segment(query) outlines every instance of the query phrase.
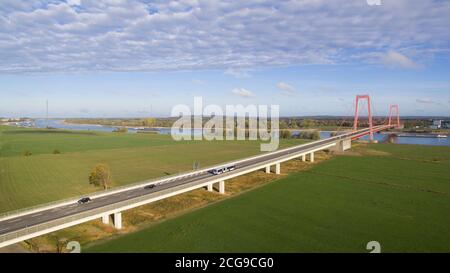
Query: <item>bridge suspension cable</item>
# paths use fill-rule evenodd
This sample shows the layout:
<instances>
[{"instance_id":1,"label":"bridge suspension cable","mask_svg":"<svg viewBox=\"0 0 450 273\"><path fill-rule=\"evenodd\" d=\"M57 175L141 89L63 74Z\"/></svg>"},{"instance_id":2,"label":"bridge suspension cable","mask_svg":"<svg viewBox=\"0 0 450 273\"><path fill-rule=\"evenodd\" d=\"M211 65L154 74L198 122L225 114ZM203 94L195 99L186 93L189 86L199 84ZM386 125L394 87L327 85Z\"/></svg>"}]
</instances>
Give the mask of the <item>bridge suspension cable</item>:
<instances>
[{"instance_id":1,"label":"bridge suspension cable","mask_svg":"<svg viewBox=\"0 0 450 273\"><path fill-rule=\"evenodd\" d=\"M346 102L345 107L345 111L344 115L338 124L339 124L336 131L336 135L338 135L341 130L341 129L343 126L344 122L348 121L347 117L351 117L354 111L354 106L351 102L351 104L347 104ZM349 122L351 122L350 120Z\"/></svg>"}]
</instances>

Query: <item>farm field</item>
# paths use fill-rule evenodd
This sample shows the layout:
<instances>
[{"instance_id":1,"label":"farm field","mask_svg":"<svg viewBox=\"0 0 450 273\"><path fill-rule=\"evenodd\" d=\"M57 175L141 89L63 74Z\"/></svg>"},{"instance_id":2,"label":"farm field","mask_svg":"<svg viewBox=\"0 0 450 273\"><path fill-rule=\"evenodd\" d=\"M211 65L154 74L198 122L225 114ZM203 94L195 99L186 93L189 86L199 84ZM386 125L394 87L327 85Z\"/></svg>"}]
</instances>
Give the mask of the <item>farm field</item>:
<instances>
[{"instance_id":1,"label":"farm field","mask_svg":"<svg viewBox=\"0 0 450 273\"><path fill-rule=\"evenodd\" d=\"M357 146L348 156L337 156L302 172L295 173L256 189L152 226L141 231L85 246L84 250L90 252L368 252L365 245L370 241L380 241L382 252L450 252L450 172L450 148L408 145L374 144Z\"/></svg>"},{"instance_id":2,"label":"farm field","mask_svg":"<svg viewBox=\"0 0 450 273\"><path fill-rule=\"evenodd\" d=\"M98 132L31 129L16 128L4 126L0 126L0 213L7 211L86 194L101 189L88 184L88 174L97 163L107 163L111 170L113 181L112 186L120 186L144 180L191 170L195 161L202 167L260 153L259 148L259 143L255 141L185 141L175 142L169 135L104 133ZM303 143L298 140L289 140L281 142L280 147ZM24 156L25 151L31 152L32 156ZM61 154L53 154L56 149Z\"/></svg>"}]
</instances>

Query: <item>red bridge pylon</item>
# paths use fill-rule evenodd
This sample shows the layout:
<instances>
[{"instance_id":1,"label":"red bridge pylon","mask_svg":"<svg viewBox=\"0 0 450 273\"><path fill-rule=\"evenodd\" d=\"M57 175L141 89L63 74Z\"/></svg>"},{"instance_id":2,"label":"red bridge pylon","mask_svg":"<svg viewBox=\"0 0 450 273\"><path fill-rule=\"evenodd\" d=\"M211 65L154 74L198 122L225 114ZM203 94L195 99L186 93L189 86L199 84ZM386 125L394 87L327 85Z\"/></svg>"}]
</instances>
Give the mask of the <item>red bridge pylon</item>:
<instances>
[{"instance_id":1,"label":"red bridge pylon","mask_svg":"<svg viewBox=\"0 0 450 273\"><path fill-rule=\"evenodd\" d=\"M355 112L354 121L354 131L356 131L358 126L359 112L359 100L362 99L367 99L368 109L368 115L370 134L370 141L373 141L373 126L372 117L370 100L370 96L368 95L357 95L356 98Z\"/></svg>"},{"instance_id":2,"label":"red bridge pylon","mask_svg":"<svg viewBox=\"0 0 450 273\"><path fill-rule=\"evenodd\" d=\"M389 112L389 120L388 125L391 126L392 126L392 114L394 108L396 111L396 121L397 119L396 127L400 127L400 125L399 110L398 105L390 105Z\"/></svg>"}]
</instances>

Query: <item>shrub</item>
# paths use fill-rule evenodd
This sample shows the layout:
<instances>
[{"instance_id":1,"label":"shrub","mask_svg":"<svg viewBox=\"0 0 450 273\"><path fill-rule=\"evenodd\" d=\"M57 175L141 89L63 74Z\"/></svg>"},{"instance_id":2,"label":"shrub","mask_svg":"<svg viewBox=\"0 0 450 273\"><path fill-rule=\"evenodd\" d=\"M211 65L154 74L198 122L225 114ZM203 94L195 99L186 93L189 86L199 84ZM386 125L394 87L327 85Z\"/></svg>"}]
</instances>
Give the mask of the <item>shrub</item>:
<instances>
[{"instance_id":1,"label":"shrub","mask_svg":"<svg viewBox=\"0 0 450 273\"><path fill-rule=\"evenodd\" d=\"M23 155L24 153L24 156L31 156L32 154L33 153L29 150L25 150L27 151L24 151Z\"/></svg>"},{"instance_id":2,"label":"shrub","mask_svg":"<svg viewBox=\"0 0 450 273\"><path fill-rule=\"evenodd\" d=\"M316 140L320 139L320 135L319 131L302 131L304 132L300 132L297 136L298 138L303 139Z\"/></svg>"},{"instance_id":3,"label":"shrub","mask_svg":"<svg viewBox=\"0 0 450 273\"><path fill-rule=\"evenodd\" d=\"M318 131L313 131L315 132L311 132L311 136L310 136L312 140L319 140L320 138L320 132Z\"/></svg>"},{"instance_id":4,"label":"shrub","mask_svg":"<svg viewBox=\"0 0 450 273\"><path fill-rule=\"evenodd\" d=\"M292 136L291 132L288 130L281 130L280 132L280 136L278 136L282 139L290 139Z\"/></svg>"},{"instance_id":5,"label":"shrub","mask_svg":"<svg viewBox=\"0 0 450 273\"><path fill-rule=\"evenodd\" d=\"M61 154L61 152L57 149L56 148L53 152L53 154Z\"/></svg>"}]
</instances>

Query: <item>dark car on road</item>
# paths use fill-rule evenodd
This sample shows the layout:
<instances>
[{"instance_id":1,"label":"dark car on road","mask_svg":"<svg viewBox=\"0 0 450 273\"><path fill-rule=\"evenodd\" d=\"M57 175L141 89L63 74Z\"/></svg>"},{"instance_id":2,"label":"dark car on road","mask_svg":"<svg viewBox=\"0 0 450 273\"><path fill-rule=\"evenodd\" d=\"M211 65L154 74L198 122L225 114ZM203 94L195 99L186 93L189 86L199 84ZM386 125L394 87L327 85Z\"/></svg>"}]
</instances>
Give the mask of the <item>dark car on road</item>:
<instances>
[{"instance_id":1,"label":"dark car on road","mask_svg":"<svg viewBox=\"0 0 450 273\"><path fill-rule=\"evenodd\" d=\"M78 200L78 204L84 204L88 203L92 201L91 198L87 197L83 197L85 198L80 198L82 199Z\"/></svg>"},{"instance_id":2,"label":"dark car on road","mask_svg":"<svg viewBox=\"0 0 450 273\"><path fill-rule=\"evenodd\" d=\"M153 189L155 186L155 184L152 184L144 186L144 189Z\"/></svg>"}]
</instances>

